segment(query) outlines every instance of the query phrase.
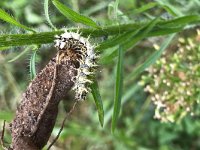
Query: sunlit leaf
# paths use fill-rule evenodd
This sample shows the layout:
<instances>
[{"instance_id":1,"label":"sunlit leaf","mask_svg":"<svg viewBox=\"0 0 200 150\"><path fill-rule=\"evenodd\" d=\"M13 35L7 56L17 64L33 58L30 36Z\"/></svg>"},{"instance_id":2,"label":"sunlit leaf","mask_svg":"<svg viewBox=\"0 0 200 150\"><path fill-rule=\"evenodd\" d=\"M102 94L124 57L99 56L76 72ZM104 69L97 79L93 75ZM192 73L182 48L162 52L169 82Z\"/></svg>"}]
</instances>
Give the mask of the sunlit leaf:
<instances>
[{"instance_id":1,"label":"sunlit leaf","mask_svg":"<svg viewBox=\"0 0 200 150\"><path fill-rule=\"evenodd\" d=\"M34 32L36 32L34 30L26 26L21 24L22 23L17 22L16 20L3 10L1 8L0 11L0 19L14 25L24 29L27 30Z\"/></svg>"},{"instance_id":2,"label":"sunlit leaf","mask_svg":"<svg viewBox=\"0 0 200 150\"><path fill-rule=\"evenodd\" d=\"M96 28L100 28L93 20L88 17L81 15L69 8L61 3L57 0L53 0L53 3L58 10L66 17L70 20L76 22L80 23Z\"/></svg>"}]
</instances>

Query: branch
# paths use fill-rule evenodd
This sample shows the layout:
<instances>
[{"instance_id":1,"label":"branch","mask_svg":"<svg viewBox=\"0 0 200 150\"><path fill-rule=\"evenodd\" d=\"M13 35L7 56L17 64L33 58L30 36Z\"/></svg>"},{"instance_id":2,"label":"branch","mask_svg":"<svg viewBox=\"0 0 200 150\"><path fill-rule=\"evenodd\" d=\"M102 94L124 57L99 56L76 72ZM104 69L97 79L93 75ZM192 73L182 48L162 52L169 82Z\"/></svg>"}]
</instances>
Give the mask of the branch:
<instances>
[{"instance_id":1,"label":"branch","mask_svg":"<svg viewBox=\"0 0 200 150\"><path fill-rule=\"evenodd\" d=\"M0 48L2 47L19 46L36 44L37 45L51 43L54 39L55 35L59 35L64 32L63 30L59 30L59 31L46 32L42 32L27 34L10 34L0 35ZM196 15L188 15L190 16L185 16L169 20L159 20L158 22L148 34L147 37L166 35L173 33L175 33L181 31L185 26L189 25L193 25L200 22L200 16ZM83 28L79 29L83 36L100 37L104 36L117 35L126 32L134 31L143 26L148 25L150 21L149 22L135 23L117 25L107 26L100 28L102 29L87 28ZM68 29L71 31L77 31L77 29Z\"/></svg>"}]
</instances>

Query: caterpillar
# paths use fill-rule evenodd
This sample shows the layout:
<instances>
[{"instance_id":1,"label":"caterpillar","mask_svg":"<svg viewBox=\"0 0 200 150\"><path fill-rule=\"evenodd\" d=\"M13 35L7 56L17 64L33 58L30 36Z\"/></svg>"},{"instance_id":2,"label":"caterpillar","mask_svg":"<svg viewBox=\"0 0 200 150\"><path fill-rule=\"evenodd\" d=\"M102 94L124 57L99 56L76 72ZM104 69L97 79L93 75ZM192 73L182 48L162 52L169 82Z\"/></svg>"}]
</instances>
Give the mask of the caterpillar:
<instances>
[{"instance_id":1,"label":"caterpillar","mask_svg":"<svg viewBox=\"0 0 200 150\"><path fill-rule=\"evenodd\" d=\"M57 34L55 37L55 47L58 48L58 51L67 51L69 52L68 56L70 57L70 55L73 57L75 52L77 64L76 66L77 74L72 80L74 83L73 89L75 92L75 99L79 101L80 100L85 100L88 92L90 92L90 90L89 86L92 82L92 77L93 79L95 69L97 66L96 61L97 57L94 51L94 45L90 44L89 39L90 38L85 39L87 38L82 37L80 33L78 32L68 32L67 29L64 33L58 36ZM70 54L71 53L72 53L74 54Z\"/></svg>"}]
</instances>

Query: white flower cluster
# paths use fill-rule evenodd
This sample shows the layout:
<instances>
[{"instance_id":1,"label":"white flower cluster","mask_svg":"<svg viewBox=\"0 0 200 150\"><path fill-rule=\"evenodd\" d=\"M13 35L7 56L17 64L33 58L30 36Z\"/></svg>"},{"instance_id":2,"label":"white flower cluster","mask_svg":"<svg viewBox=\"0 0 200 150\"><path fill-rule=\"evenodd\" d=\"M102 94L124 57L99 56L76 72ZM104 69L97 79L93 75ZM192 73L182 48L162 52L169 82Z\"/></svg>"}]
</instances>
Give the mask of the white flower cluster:
<instances>
[{"instance_id":1,"label":"white flower cluster","mask_svg":"<svg viewBox=\"0 0 200 150\"><path fill-rule=\"evenodd\" d=\"M197 30L197 35L195 36L179 38L179 42L177 44L177 50L173 49L168 49L168 52L159 59L155 64L148 68L148 74L142 77L142 81L141 84L145 85L147 83L144 90L149 93L150 98L156 107L155 112L155 118L159 119L163 122L173 122L181 120L185 115L189 114L192 116L197 115L199 107L198 106L200 102L200 60L200 30Z\"/></svg>"},{"instance_id":2,"label":"white flower cluster","mask_svg":"<svg viewBox=\"0 0 200 150\"><path fill-rule=\"evenodd\" d=\"M90 91L89 85L92 83L91 78L94 73L95 68L97 65L96 66L96 61L97 57L94 51L94 46L90 44L89 40L83 37L77 32L77 33L65 31L66 32L60 35L61 36L56 36L55 45L59 50L71 50L79 56L77 60L79 63L79 65L77 69L77 75L74 79L74 85L73 90L75 90L75 96L76 100L85 100L86 98L87 93Z\"/></svg>"}]
</instances>

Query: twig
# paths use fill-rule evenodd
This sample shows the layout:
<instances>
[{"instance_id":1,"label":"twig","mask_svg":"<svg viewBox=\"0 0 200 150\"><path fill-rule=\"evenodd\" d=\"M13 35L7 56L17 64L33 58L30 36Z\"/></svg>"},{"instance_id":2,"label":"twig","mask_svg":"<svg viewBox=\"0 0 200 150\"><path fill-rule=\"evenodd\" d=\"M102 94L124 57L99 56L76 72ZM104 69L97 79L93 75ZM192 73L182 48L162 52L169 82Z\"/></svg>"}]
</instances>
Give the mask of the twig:
<instances>
[{"instance_id":1,"label":"twig","mask_svg":"<svg viewBox=\"0 0 200 150\"><path fill-rule=\"evenodd\" d=\"M1 136L0 143L2 145L3 149L7 150L8 148L4 145L4 141L5 127L5 123L6 121L4 119L3 123L3 127Z\"/></svg>"},{"instance_id":2,"label":"twig","mask_svg":"<svg viewBox=\"0 0 200 150\"><path fill-rule=\"evenodd\" d=\"M48 146L47 150L51 150L50 149L58 139L64 127L65 121L67 120L68 116L72 115L70 114L74 111L76 104L77 106L78 101L75 101L75 102L71 110L68 112L63 120L61 127L57 135L50 145Z\"/></svg>"}]
</instances>

